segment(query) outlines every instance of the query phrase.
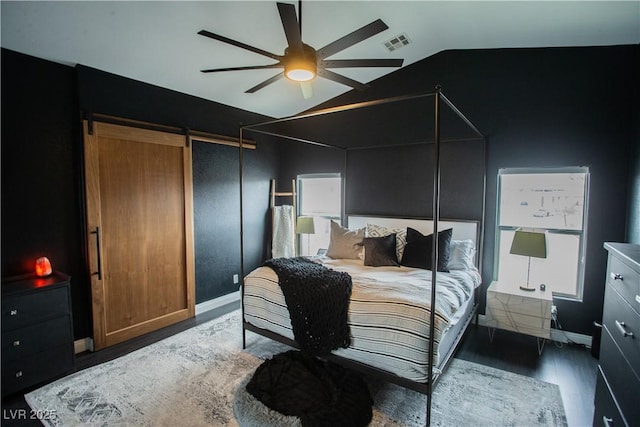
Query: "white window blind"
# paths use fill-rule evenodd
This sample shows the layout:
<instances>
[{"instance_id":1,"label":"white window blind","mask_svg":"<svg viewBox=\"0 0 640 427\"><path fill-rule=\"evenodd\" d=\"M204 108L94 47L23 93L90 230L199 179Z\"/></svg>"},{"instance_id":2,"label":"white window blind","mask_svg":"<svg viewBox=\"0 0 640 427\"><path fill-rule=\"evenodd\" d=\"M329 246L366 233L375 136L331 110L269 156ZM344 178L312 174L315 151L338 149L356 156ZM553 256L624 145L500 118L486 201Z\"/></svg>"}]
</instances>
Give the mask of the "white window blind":
<instances>
[{"instance_id":1,"label":"white window blind","mask_svg":"<svg viewBox=\"0 0 640 427\"><path fill-rule=\"evenodd\" d=\"M311 174L298 176L299 216L312 216L315 230L314 234L299 234L299 246L301 255L316 255L319 249L327 249L330 237L330 221L334 220L340 223L342 208L342 182L340 174L330 173L332 174Z\"/></svg>"}]
</instances>

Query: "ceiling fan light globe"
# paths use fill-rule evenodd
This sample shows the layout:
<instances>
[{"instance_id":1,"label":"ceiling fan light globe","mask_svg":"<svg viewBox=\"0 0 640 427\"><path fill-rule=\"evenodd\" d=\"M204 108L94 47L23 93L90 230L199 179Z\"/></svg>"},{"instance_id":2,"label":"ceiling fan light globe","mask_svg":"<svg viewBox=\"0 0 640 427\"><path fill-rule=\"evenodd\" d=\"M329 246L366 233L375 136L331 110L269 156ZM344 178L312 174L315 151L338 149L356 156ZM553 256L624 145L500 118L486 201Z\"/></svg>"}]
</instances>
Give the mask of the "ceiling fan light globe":
<instances>
[{"instance_id":1,"label":"ceiling fan light globe","mask_svg":"<svg viewBox=\"0 0 640 427\"><path fill-rule=\"evenodd\" d=\"M299 82L303 82L312 80L315 76L314 72L310 70L299 68L286 71L286 76L291 80Z\"/></svg>"},{"instance_id":2,"label":"ceiling fan light globe","mask_svg":"<svg viewBox=\"0 0 640 427\"><path fill-rule=\"evenodd\" d=\"M309 81L315 78L317 71L317 60L315 52L311 46L303 45L303 51L290 51L289 47L285 51L284 70L285 76L292 81L301 82Z\"/></svg>"}]
</instances>

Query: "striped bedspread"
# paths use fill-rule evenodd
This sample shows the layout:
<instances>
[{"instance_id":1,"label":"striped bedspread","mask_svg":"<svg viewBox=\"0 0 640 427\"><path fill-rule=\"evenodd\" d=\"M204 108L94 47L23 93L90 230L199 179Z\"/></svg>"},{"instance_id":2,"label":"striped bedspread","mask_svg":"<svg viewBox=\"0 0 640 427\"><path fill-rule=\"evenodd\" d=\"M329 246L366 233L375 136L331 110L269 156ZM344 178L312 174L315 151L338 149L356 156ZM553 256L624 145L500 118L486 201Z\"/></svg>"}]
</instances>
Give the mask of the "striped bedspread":
<instances>
[{"instance_id":1,"label":"striped bedspread","mask_svg":"<svg viewBox=\"0 0 640 427\"><path fill-rule=\"evenodd\" d=\"M361 260L338 260L324 257L317 260L330 268L348 273L352 276L353 285L348 317L352 340L349 348L334 350L335 354L379 368L414 381L426 382L427 374L431 287L431 271L406 267L366 267ZM246 276L244 283L244 319L253 325L293 339L288 311L274 271L267 267L259 267ZM456 312L466 304L481 279L477 270L469 271L455 270L450 273L438 273L437 280L434 342L437 346L449 326L457 321Z\"/></svg>"}]
</instances>

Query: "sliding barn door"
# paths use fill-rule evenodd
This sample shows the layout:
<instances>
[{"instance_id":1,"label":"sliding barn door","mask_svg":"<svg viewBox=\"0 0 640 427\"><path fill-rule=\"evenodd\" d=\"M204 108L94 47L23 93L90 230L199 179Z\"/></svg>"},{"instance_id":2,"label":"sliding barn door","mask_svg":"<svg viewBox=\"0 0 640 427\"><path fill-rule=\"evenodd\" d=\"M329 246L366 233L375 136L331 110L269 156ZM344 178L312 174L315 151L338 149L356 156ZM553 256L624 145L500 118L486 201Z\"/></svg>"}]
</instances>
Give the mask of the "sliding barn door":
<instances>
[{"instance_id":1,"label":"sliding barn door","mask_svg":"<svg viewBox=\"0 0 640 427\"><path fill-rule=\"evenodd\" d=\"M89 123L84 121L84 149L87 226L87 243L91 274L94 344L96 350L118 343L194 316L195 310L191 152L185 136L94 121L89 132Z\"/></svg>"}]
</instances>

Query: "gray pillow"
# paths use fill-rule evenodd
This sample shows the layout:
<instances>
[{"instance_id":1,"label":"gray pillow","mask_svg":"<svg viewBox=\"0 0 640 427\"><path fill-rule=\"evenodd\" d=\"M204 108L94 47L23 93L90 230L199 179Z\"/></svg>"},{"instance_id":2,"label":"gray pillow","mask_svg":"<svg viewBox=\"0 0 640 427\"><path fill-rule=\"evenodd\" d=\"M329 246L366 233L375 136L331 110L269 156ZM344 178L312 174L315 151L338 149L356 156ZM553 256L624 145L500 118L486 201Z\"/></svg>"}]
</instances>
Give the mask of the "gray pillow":
<instances>
[{"instance_id":1,"label":"gray pillow","mask_svg":"<svg viewBox=\"0 0 640 427\"><path fill-rule=\"evenodd\" d=\"M396 251L396 234L391 234L381 237L364 237L364 244L365 251L364 255L364 265L376 267L381 266L399 266Z\"/></svg>"},{"instance_id":2,"label":"gray pillow","mask_svg":"<svg viewBox=\"0 0 640 427\"><path fill-rule=\"evenodd\" d=\"M363 242L365 229L352 230L342 227L334 221L331 221L330 243L326 255L329 257L336 259L362 259Z\"/></svg>"}]
</instances>

